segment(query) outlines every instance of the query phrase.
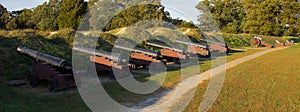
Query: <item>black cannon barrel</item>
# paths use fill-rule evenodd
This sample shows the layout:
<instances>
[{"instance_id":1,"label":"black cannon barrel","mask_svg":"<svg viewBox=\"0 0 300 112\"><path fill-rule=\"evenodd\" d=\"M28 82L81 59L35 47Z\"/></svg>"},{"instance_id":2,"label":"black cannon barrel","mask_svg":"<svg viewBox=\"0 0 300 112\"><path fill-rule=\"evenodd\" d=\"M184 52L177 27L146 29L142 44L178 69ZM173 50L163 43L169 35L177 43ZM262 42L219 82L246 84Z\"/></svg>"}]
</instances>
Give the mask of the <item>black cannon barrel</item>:
<instances>
[{"instance_id":1,"label":"black cannon barrel","mask_svg":"<svg viewBox=\"0 0 300 112\"><path fill-rule=\"evenodd\" d=\"M184 53L185 53L185 50L177 48L175 48L163 45L155 43L150 42L146 42L146 46L147 45L160 48L173 50L177 52Z\"/></svg>"},{"instance_id":2,"label":"black cannon barrel","mask_svg":"<svg viewBox=\"0 0 300 112\"><path fill-rule=\"evenodd\" d=\"M75 47L74 45L73 50L76 51L92 55L98 56L105 57L112 60L113 61L117 63L128 63L128 59L123 55L119 53L108 52L104 51L96 50L89 48L82 47L76 46Z\"/></svg>"},{"instance_id":3,"label":"black cannon barrel","mask_svg":"<svg viewBox=\"0 0 300 112\"><path fill-rule=\"evenodd\" d=\"M151 50L140 48L131 48L118 45L114 45L115 48L127 51L134 52L144 53L145 54L150 55L154 57L159 57L159 53L160 52Z\"/></svg>"},{"instance_id":4,"label":"black cannon barrel","mask_svg":"<svg viewBox=\"0 0 300 112\"><path fill-rule=\"evenodd\" d=\"M30 49L24 46L18 46L17 48L17 52L20 54L25 55L32 58L36 60L39 60L45 62L50 65L58 67L63 68L66 70L72 70L72 67L67 60L56 57L43 53L39 52L35 50Z\"/></svg>"},{"instance_id":5,"label":"black cannon barrel","mask_svg":"<svg viewBox=\"0 0 300 112\"><path fill-rule=\"evenodd\" d=\"M196 46L207 49L208 47L208 46L198 43L187 42L178 40L177 40L174 42L183 44L188 45Z\"/></svg>"}]
</instances>

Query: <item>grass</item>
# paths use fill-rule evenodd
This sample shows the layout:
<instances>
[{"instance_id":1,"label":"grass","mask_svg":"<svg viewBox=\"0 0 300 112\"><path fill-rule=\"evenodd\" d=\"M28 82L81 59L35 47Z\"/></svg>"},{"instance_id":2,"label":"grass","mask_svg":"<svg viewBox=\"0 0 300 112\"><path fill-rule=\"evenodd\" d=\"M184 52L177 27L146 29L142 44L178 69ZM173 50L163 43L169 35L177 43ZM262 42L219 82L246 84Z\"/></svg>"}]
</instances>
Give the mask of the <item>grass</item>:
<instances>
[{"instance_id":1,"label":"grass","mask_svg":"<svg viewBox=\"0 0 300 112\"><path fill-rule=\"evenodd\" d=\"M273 45L276 43L276 39L277 40L281 42L286 42L284 41L290 38L285 38L274 36L268 36L252 34L234 34L222 33L221 35L222 35L224 39L224 43L225 41L228 45L229 46L236 48L248 47L252 46L251 45L250 41L256 36L262 37L263 41L265 41L270 44ZM216 35L220 35L220 34L214 34L204 33L209 36L211 36L207 38L218 36Z\"/></svg>"},{"instance_id":2,"label":"grass","mask_svg":"<svg viewBox=\"0 0 300 112\"><path fill-rule=\"evenodd\" d=\"M299 70L300 62L299 58L300 52L300 45L297 45L290 48L284 50L273 52L257 58L253 60L239 65L231 69L226 72L226 76L223 87L219 96L209 111L300 111L300 68ZM206 83L200 84L195 95L189 105L185 108L185 112L192 112L197 111L203 97L206 88L204 86L208 84Z\"/></svg>"},{"instance_id":3,"label":"grass","mask_svg":"<svg viewBox=\"0 0 300 112\"><path fill-rule=\"evenodd\" d=\"M54 35L48 39L43 36L48 34L35 31L27 30L29 31L10 31L12 32L4 31L0 31L0 51L1 55L0 62L0 80L7 80L23 78L30 74L31 64L31 59L24 56L18 55L15 51L16 45L23 44L33 49L52 55L70 60L72 56L68 55L72 52L71 51L69 37L65 38L67 40L59 40L60 35ZM10 87L6 86L0 83L0 106L0 111L37 111L41 110L46 111L87 111L89 110L82 101L77 91L74 93L63 92L44 94L29 93L26 91L21 91L15 90L18 88ZM106 84L104 86L110 95L116 100L127 106L138 104L139 102L143 100L147 97L159 94L163 90L171 88L175 86L180 80L181 76L179 70L169 69L166 80L163 84L162 88L154 93L146 95L140 95L132 93L121 87L118 83L114 82ZM183 69L183 71L188 71L190 74L183 74L186 76L200 73L205 71L211 68L211 59L206 61L201 61L201 64L196 66L191 66ZM227 60L229 61L260 51L255 49L250 49L245 52L237 52L232 55L227 56ZM148 77L144 76L136 78L139 80L148 80ZM60 33L64 35L69 35L68 31ZM59 45L55 45L57 41L59 41ZM196 71L200 67L202 71ZM105 41L106 39L102 39Z\"/></svg>"},{"instance_id":4,"label":"grass","mask_svg":"<svg viewBox=\"0 0 300 112\"><path fill-rule=\"evenodd\" d=\"M75 112L90 111L81 99L78 93L59 93L39 94L25 93L19 92L14 88L10 87L0 84L0 106L0 111L3 112L22 112L43 111L51 112L64 111L73 111Z\"/></svg>"},{"instance_id":5,"label":"grass","mask_svg":"<svg viewBox=\"0 0 300 112\"><path fill-rule=\"evenodd\" d=\"M25 46L39 51L45 53L55 56L70 60L71 59L71 55L67 55L67 54L71 54L71 48L68 46L56 45L45 38L39 32L31 30L27 30L21 31L17 30L15 31L0 31L0 51L1 55L0 62L0 70L1 68L0 74L1 74L0 78L6 80L17 79L26 77L30 72L31 61L28 57L20 55L16 53L16 47L19 45L25 45Z\"/></svg>"}]
</instances>

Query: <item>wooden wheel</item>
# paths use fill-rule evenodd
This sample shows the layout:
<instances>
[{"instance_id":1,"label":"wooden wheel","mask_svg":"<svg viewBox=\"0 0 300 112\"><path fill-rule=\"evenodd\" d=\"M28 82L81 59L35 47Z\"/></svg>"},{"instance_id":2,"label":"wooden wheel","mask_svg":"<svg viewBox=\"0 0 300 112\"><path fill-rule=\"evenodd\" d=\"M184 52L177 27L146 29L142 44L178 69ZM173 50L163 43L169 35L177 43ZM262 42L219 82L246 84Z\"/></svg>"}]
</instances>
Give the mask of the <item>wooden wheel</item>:
<instances>
[{"instance_id":1,"label":"wooden wheel","mask_svg":"<svg viewBox=\"0 0 300 112\"><path fill-rule=\"evenodd\" d=\"M57 81L53 80L54 81L50 81L48 86L48 90L51 92L55 92L57 90L58 86L58 85Z\"/></svg>"},{"instance_id":2,"label":"wooden wheel","mask_svg":"<svg viewBox=\"0 0 300 112\"><path fill-rule=\"evenodd\" d=\"M32 88L35 87L36 87L39 81L38 77L35 75L30 75L27 77L27 81L31 88L32 86Z\"/></svg>"}]
</instances>

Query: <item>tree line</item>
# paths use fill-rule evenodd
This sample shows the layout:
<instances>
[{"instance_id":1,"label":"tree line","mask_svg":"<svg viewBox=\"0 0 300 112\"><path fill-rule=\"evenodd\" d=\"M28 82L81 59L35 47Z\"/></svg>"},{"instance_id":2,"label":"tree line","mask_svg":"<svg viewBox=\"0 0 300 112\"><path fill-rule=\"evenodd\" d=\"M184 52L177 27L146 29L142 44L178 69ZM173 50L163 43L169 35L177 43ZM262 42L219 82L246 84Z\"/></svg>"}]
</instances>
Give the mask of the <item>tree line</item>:
<instances>
[{"instance_id":1,"label":"tree line","mask_svg":"<svg viewBox=\"0 0 300 112\"><path fill-rule=\"evenodd\" d=\"M109 12L113 9L126 9L110 19L110 23L105 23L104 31L112 30L112 29L124 27L132 25L142 20L152 19L170 22L178 27L186 27L195 28L195 24L176 18L177 19L171 18L169 12L166 11L163 5L161 5L160 0L153 0L151 1L157 4L147 4L136 6L129 6L135 2L140 2L144 0L101 0L101 3L96 0L90 0L87 2L83 0L51 0L31 9L25 9L18 11L8 11L0 3L0 29L12 30L17 29L25 29L29 28L32 29L54 31L65 28L71 28L76 29L82 21L87 25L87 29L95 29L102 24L99 19L104 12ZM291 36L297 36L300 32L300 3L295 0L205 0L200 2L196 7L201 15L198 20L200 23L200 27L209 31L213 28L212 22L217 22L222 32L231 33L245 33L280 36L286 35ZM94 6L98 6L97 10L88 10ZM202 7L200 3L205 5L207 8ZM107 16L112 16L108 14L104 14ZM86 15L91 15L87 17L83 17Z\"/></svg>"},{"instance_id":2,"label":"tree line","mask_svg":"<svg viewBox=\"0 0 300 112\"><path fill-rule=\"evenodd\" d=\"M89 27L97 26L97 24L104 24L96 20L99 12L100 11L89 11L89 7L90 8L95 5L98 0L91 0L87 2L83 0L49 0L49 1L37 6L37 7L30 9L24 9L19 11L15 11L9 12L5 7L0 4L0 29L12 30L17 29L32 29L43 30L54 31L65 28L71 28L76 29L82 21L83 21L88 25L88 29L92 29ZM128 5L125 6L123 2L132 2L132 0L118 0L114 1L110 0L101 0L107 2L102 2L96 5L103 6L108 6L114 4L118 4L119 7L128 8L117 15L106 25L104 29L105 31L113 29L118 28L129 26L141 20L154 19L172 22L177 26L180 27L184 26L189 27L195 27L191 22L187 22L178 18L176 19L172 19L169 14L160 3L160 0L154 0L159 4L155 5L144 5L136 6L132 7ZM90 17L83 17L88 13L92 13ZM102 10L110 11L110 9L103 8ZM86 18L87 20L82 20Z\"/></svg>"},{"instance_id":3,"label":"tree line","mask_svg":"<svg viewBox=\"0 0 300 112\"><path fill-rule=\"evenodd\" d=\"M201 2L201 3L208 7L206 10L200 3L196 7L203 13L199 19L201 26L206 27L203 29L211 30L209 25L213 22L213 18L217 22L222 32L231 33L246 33L266 35L283 36L295 36L300 35L300 2L297 2L297 0L205 0ZM214 17L212 18L210 17L210 13Z\"/></svg>"}]
</instances>

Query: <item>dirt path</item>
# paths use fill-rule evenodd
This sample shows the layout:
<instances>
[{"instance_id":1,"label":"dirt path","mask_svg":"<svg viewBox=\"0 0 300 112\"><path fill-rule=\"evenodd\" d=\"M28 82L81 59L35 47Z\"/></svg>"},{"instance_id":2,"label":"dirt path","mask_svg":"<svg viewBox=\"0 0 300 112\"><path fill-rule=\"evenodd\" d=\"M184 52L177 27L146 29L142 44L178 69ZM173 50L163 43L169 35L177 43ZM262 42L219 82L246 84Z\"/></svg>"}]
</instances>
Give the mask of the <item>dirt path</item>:
<instances>
[{"instance_id":1,"label":"dirt path","mask_svg":"<svg viewBox=\"0 0 300 112\"><path fill-rule=\"evenodd\" d=\"M209 77L219 74L223 72L224 72L224 65L226 70L234 67L240 64L245 62L256 58L263 55L274 51L281 50L286 48L288 47L281 47L283 48L278 48L270 49L263 51L258 52L254 54L249 55L235 60L219 66L215 68L209 70L205 72L198 75L193 76L186 79L177 85L180 85L182 89L178 90L177 88L179 87L175 87L175 89L169 91L165 94L163 95L159 98L150 98L148 99L140 105L149 105L144 107L143 106L142 111L148 112L146 111L158 111L167 112L180 101L182 101L183 97L186 93L190 91L197 86L189 86L192 85L196 85L192 83L196 80L199 80L200 77L200 81L198 84L202 83L205 80L209 79ZM166 103L165 102L170 98L172 97L173 98L170 102ZM156 100L153 102L154 101L151 102L151 99ZM148 104L151 103L152 103L153 104ZM213 70L213 74L212 72Z\"/></svg>"}]
</instances>

